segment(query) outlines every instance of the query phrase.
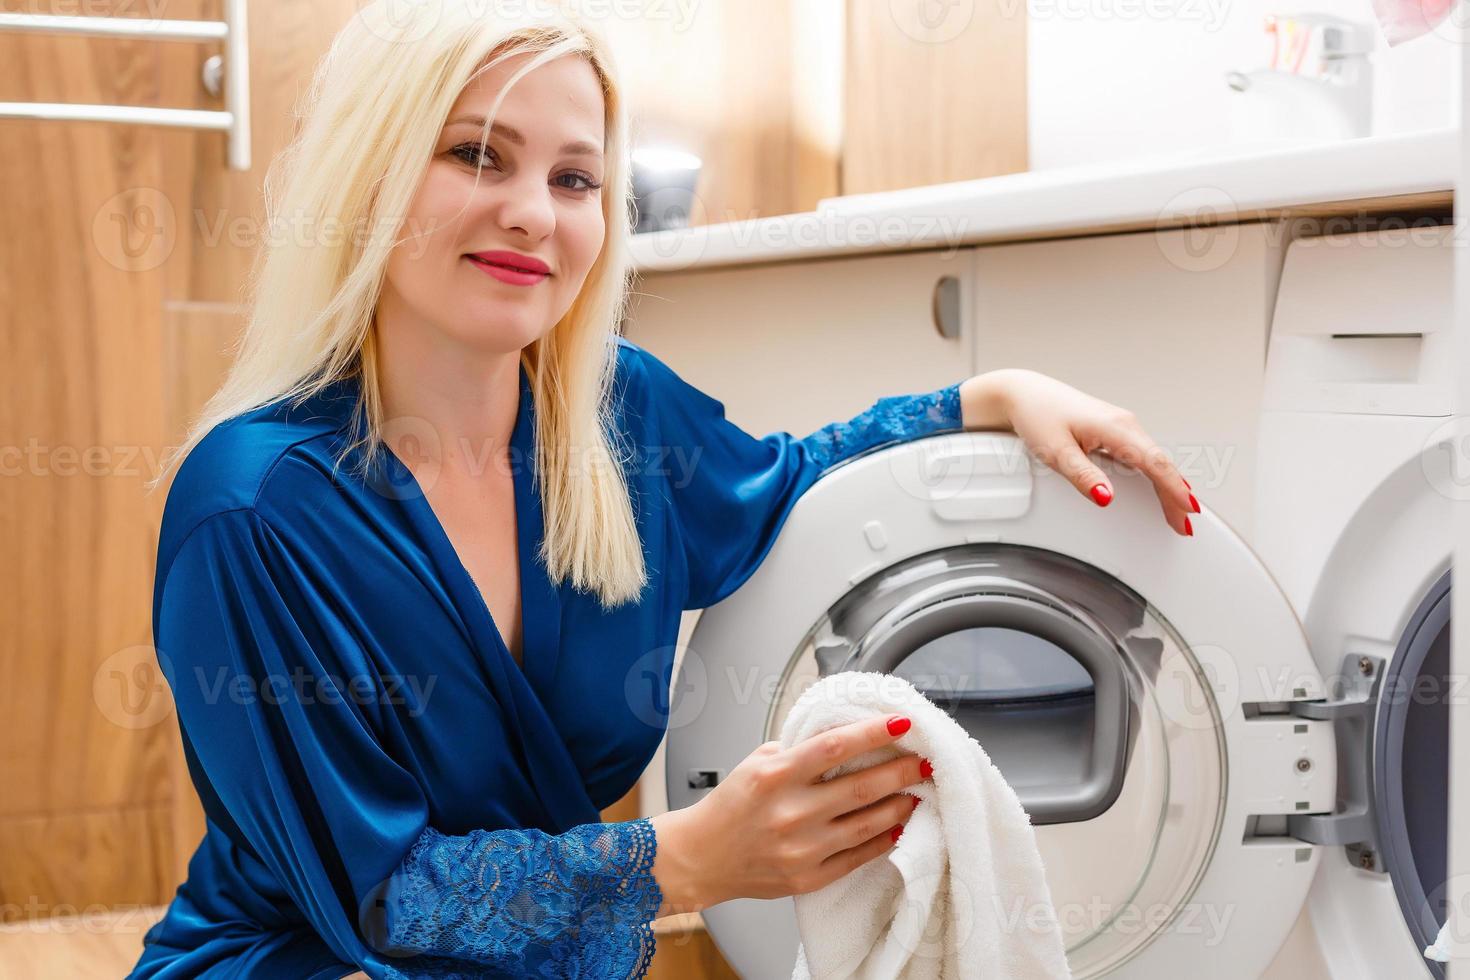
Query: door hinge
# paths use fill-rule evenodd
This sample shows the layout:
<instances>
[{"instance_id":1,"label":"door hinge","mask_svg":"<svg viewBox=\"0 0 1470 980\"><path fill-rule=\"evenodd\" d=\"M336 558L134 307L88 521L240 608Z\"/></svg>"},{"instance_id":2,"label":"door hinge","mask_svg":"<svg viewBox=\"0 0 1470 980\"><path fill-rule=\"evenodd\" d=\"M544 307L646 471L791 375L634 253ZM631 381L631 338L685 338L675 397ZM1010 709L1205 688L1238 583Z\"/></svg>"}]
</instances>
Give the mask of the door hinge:
<instances>
[{"instance_id":1,"label":"door hinge","mask_svg":"<svg viewBox=\"0 0 1470 980\"><path fill-rule=\"evenodd\" d=\"M1337 752L1337 804L1333 813L1291 814L1288 819L1288 835L1313 844L1344 847L1347 862L1360 869L1382 872L1374 789L1374 739L1378 704L1385 663L1383 658L1357 654L1345 655L1338 680L1343 696L1337 700L1289 701L1289 714L1306 719L1332 721Z\"/></svg>"}]
</instances>

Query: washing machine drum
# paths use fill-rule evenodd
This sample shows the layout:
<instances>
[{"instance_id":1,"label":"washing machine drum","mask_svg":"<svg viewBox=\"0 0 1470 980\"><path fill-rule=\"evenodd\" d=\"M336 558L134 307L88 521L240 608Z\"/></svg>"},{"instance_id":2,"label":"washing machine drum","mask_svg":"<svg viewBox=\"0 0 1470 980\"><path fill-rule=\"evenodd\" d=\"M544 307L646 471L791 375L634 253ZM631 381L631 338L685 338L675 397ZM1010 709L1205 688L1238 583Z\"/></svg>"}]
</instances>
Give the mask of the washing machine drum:
<instances>
[{"instance_id":1,"label":"washing machine drum","mask_svg":"<svg viewBox=\"0 0 1470 980\"><path fill-rule=\"evenodd\" d=\"M1065 914L1074 961L1088 944L1114 962L1145 936L1108 930L1114 911L1131 906L1164 908L1183 901L1203 870L1223 811L1225 749L1218 725L1197 723L1178 706L1210 704L1207 680L1181 657L1183 647L1165 620L1136 593L1108 574L1062 554L1020 545L979 543L958 545L901 561L863 581L823 614L789 663L764 738L776 739L795 698L821 676L850 669L900 675L957 720L985 749L1017 794L1034 824L1050 827L1040 838L1053 900ZM1159 710L1160 683L1172 707Z\"/></svg>"},{"instance_id":2,"label":"washing machine drum","mask_svg":"<svg viewBox=\"0 0 1470 980\"><path fill-rule=\"evenodd\" d=\"M1032 818L1075 978L1099 976L1130 963L1129 975L1250 977L1264 970L1302 907L1317 859L1313 849L1279 834L1256 834L1262 821L1333 809L1333 743L1331 726L1290 716L1281 703L1322 697L1322 683L1291 607L1250 550L1212 513L1198 515L1196 537L1178 537L1162 520L1154 492L1143 475L1115 468L1116 500L1104 511L1080 495L1060 476L1032 461L1020 440L1008 434L968 432L929 437L862 455L830 472L796 503L777 542L750 580L728 599L704 612L681 658L670 713L666 771L671 807L692 805L759 744L776 738L795 699L818 678L841 671L877 671L902 676L961 724L996 762ZM703 913L720 950L744 977L790 976L798 941L791 901L739 899Z\"/></svg>"}]
</instances>

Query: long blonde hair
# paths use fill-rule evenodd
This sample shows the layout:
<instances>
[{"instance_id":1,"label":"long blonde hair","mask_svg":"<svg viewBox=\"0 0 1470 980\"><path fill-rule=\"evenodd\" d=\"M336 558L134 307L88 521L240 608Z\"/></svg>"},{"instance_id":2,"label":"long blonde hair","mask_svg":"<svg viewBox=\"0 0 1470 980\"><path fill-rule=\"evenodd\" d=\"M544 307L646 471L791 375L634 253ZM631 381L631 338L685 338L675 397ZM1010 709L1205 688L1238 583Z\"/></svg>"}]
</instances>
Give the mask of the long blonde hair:
<instances>
[{"instance_id":1,"label":"long blonde hair","mask_svg":"<svg viewBox=\"0 0 1470 980\"><path fill-rule=\"evenodd\" d=\"M273 236L257 256L250 280L250 316L226 378L153 482L154 487L217 423L280 399L304 400L339 378L356 375L360 378L359 441L367 466L383 451L383 420L372 320L399 225L382 217L406 214L450 110L465 86L480 72L518 53L534 55L508 81L505 89L544 62L573 53L586 58L600 81L605 103L604 246L565 317L521 353L536 403L535 473L543 503L545 533L540 555L553 581L568 580L609 607L638 597L647 577L626 479L613 440L608 396L616 362L615 334L625 314L631 277L627 117L606 37L565 12L539 16L486 14L487 0L447 0L426 4L365 4L339 32L314 73L295 138L273 163L265 181L266 212L273 228L292 217L335 222L338 234L301 242L293 235ZM481 133L484 140L501 102L497 99Z\"/></svg>"}]
</instances>

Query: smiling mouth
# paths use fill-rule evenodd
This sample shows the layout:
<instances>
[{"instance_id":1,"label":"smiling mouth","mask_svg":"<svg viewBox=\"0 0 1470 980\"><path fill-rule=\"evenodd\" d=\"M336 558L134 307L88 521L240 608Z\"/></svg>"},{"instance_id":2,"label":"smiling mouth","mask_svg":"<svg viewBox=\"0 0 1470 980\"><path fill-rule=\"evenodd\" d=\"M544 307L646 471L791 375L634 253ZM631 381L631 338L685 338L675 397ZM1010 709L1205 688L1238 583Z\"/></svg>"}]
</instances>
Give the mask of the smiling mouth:
<instances>
[{"instance_id":1,"label":"smiling mouth","mask_svg":"<svg viewBox=\"0 0 1470 980\"><path fill-rule=\"evenodd\" d=\"M540 284L550 277L549 272L527 270L519 267L491 262L473 255L466 255L484 274L501 283L518 288L530 288Z\"/></svg>"},{"instance_id":2,"label":"smiling mouth","mask_svg":"<svg viewBox=\"0 0 1470 980\"><path fill-rule=\"evenodd\" d=\"M501 262L490 262L471 254L466 254L466 258L479 265L491 268L504 269L523 274L539 276L549 276L551 273Z\"/></svg>"}]
</instances>

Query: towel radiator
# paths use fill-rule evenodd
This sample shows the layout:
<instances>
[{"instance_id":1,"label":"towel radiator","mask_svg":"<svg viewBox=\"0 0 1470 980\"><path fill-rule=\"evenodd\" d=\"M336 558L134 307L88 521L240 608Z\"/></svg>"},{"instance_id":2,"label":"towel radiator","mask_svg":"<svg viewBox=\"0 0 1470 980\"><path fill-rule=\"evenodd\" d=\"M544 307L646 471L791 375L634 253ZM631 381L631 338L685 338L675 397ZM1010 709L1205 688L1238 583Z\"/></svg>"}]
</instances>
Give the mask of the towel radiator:
<instances>
[{"instance_id":1,"label":"towel radiator","mask_svg":"<svg viewBox=\"0 0 1470 980\"><path fill-rule=\"evenodd\" d=\"M223 0L224 20L202 21L147 18L0 13L0 31L61 34L168 41L223 41L225 51L222 62L212 57L205 65L205 85L217 94L222 75L225 109L216 110L68 103L0 102L0 119L11 118L112 122L222 131L228 135L227 164L231 170L249 170L251 162L248 46L246 0Z\"/></svg>"}]
</instances>

